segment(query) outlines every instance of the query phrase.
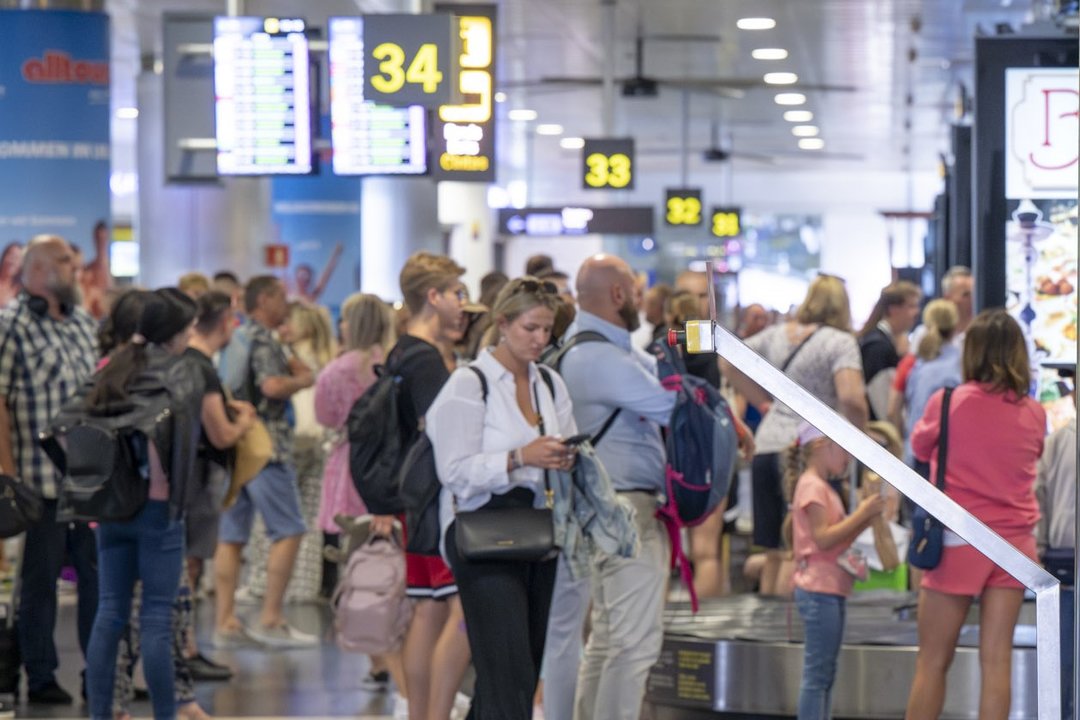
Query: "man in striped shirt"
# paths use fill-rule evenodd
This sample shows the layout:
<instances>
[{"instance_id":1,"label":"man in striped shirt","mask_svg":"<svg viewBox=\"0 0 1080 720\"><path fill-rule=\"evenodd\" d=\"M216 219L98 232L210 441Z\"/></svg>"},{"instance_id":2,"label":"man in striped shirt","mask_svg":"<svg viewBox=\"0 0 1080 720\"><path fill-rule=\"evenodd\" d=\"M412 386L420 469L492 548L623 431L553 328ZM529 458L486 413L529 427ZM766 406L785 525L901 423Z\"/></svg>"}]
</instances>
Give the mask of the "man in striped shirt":
<instances>
[{"instance_id":1,"label":"man in striped shirt","mask_svg":"<svg viewBox=\"0 0 1080 720\"><path fill-rule=\"evenodd\" d=\"M38 444L37 437L94 370L97 357L96 324L79 306L74 255L68 243L58 236L44 235L33 238L26 248L21 271L23 289L0 313L0 470L35 487L45 499L43 518L26 532L18 622L19 644L28 679L28 701L41 704L71 704L72 698L55 680L58 658L53 638L57 609L56 581L66 552L73 559L78 575L78 623L80 646L85 654L97 606L98 587L94 536L86 523L58 523L56 519L60 477Z\"/></svg>"}]
</instances>

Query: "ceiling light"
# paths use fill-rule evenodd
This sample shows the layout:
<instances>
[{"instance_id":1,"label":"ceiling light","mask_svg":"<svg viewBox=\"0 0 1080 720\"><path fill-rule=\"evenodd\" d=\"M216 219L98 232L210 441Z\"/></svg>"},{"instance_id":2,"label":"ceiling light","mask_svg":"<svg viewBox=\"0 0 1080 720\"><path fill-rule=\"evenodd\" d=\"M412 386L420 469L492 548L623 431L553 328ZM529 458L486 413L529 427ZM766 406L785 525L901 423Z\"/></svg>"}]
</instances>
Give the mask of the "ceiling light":
<instances>
[{"instance_id":1,"label":"ceiling light","mask_svg":"<svg viewBox=\"0 0 1080 720\"><path fill-rule=\"evenodd\" d=\"M736 24L738 29L745 30L767 30L772 29L776 26L776 22L773 18L759 17L740 18Z\"/></svg>"},{"instance_id":2,"label":"ceiling light","mask_svg":"<svg viewBox=\"0 0 1080 720\"><path fill-rule=\"evenodd\" d=\"M825 144L824 140L820 138L803 138L798 141L799 148L806 150L820 150L824 148Z\"/></svg>"},{"instance_id":3,"label":"ceiling light","mask_svg":"<svg viewBox=\"0 0 1080 720\"><path fill-rule=\"evenodd\" d=\"M803 110L792 110L784 112L783 116L784 120L790 122L803 123L810 122L813 118L813 114L811 111Z\"/></svg>"},{"instance_id":4,"label":"ceiling light","mask_svg":"<svg viewBox=\"0 0 1080 720\"><path fill-rule=\"evenodd\" d=\"M134 107L121 107L116 110L115 116L119 119L135 119L138 117L139 113L138 109Z\"/></svg>"},{"instance_id":5,"label":"ceiling light","mask_svg":"<svg viewBox=\"0 0 1080 720\"><path fill-rule=\"evenodd\" d=\"M818 127L813 125L796 125L792 130L793 135L797 137L816 137L820 132Z\"/></svg>"},{"instance_id":6,"label":"ceiling light","mask_svg":"<svg viewBox=\"0 0 1080 720\"><path fill-rule=\"evenodd\" d=\"M780 93L775 96L776 105L803 105L806 101L806 96L800 93Z\"/></svg>"},{"instance_id":7,"label":"ceiling light","mask_svg":"<svg viewBox=\"0 0 1080 720\"><path fill-rule=\"evenodd\" d=\"M786 49L778 48L761 48L757 49L754 49L751 54L753 59L762 60L785 60L788 56L788 52Z\"/></svg>"},{"instance_id":8,"label":"ceiling light","mask_svg":"<svg viewBox=\"0 0 1080 720\"><path fill-rule=\"evenodd\" d=\"M766 84L783 85L795 84L798 81L798 77L795 73L787 72L774 72L765 74L763 79Z\"/></svg>"},{"instance_id":9,"label":"ceiling light","mask_svg":"<svg viewBox=\"0 0 1080 720\"><path fill-rule=\"evenodd\" d=\"M508 118L512 121L530 122L536 120L539 114L534 110L528 109L515 109L508 112Z\"/></svg>"},{"instance_id":10,"label":"ceiling light","mask_svg":"<svg viewBox=\"0 0 1080 720\"><path fill-rule=\"evenodd\" d=\"M507 96L505 92L499 91L494 94L494 99L496 103L502 103L507 100Z\"/></svg>"},{"instance_id":11,"label":"ceiling light","mask_svg":"<svg viewBox=\"0 0 1080 720\"><path fill-rule=\"evenodd\" d=\"M582 149L585 143L583 138L579 137L565 137L560 140L560 146L564 149L573 150Z\"/></svg>"},{"instance_id":12,"label":"ceiling light","mask_svg":"<svg viewBox=\"0 0 1080 720\"><path fill-rule=\"evenodd\" d=\"M564 129L562 125L556 124L541 124L536 127L537 135L554 136L562 135Z\"/></svg>"}]
</instances>

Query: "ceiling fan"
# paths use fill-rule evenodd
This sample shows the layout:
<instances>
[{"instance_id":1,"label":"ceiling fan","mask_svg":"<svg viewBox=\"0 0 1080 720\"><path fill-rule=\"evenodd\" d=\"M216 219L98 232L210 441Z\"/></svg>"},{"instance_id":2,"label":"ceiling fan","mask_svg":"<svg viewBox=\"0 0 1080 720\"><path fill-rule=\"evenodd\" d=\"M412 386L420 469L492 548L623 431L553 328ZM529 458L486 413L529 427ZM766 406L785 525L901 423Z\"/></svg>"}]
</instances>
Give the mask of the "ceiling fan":
<instances>
[{"instance_id":1,"label":"ceiling fan","mask_svg":"<svg viewBox=\"0 0 1080 720\"><path fill-rule=\"evenodd\" d=\"M732 99L742 98L748 89L775 87L766 84L762 78L659 78L644 74L645 42L710 43L721 43L721 36L704 34L659 34L645 35L640 26L634 40L634 75L614 79L624 98L657 98L661 86L665 87L715 95ZM527 88L536 90L543 89L553 92L558 92L581 87L603 86L603 77L597 76L543 76L536 78L501 82L503 89ZM797 89L823 91L854 92L855 86L819 84L815 85L800 83Z\"/></svg>"}]
</instances>

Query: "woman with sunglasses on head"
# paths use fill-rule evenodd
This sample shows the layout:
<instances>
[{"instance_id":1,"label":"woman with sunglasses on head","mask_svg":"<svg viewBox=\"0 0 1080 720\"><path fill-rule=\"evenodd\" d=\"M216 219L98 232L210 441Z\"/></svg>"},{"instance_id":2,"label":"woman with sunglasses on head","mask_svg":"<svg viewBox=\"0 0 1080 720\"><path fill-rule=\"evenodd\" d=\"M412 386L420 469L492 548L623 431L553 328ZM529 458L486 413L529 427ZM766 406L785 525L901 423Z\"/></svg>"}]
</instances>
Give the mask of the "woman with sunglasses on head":
<instances>
[{"instance_id":1,"label":"woman with sunglasses on head","mask_svg":"<svg viewBox=\"0 0 1080 720\"><path fill-rule=\"evenodd\" d=\"M487 344L472 367L458 369L448 381L425 416L442 488L441 511L445 550L459 588L477 679L470 718L477 720L528 720L532 715L532 701L539 675L557 562L554 555L534 560L475 561L466 558L455 537L457 521L470 511L546 507L546 472L572 468L576 449L562 441L577 433L567 388L556 373L538 368L537 362L550 337L559 301L556 288L530 277L513 280L499 293L492 308L493 328Z\"/></svg>"}]
</instances>

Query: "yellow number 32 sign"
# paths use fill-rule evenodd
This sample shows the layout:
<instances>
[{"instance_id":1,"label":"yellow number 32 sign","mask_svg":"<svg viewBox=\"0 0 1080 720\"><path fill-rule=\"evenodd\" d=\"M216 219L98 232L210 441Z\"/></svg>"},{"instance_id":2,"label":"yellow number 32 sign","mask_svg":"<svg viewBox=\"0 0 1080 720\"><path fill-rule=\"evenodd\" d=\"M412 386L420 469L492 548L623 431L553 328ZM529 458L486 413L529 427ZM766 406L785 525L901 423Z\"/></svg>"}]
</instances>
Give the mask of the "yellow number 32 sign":
<instances>
[{"instance_id":1,"label":"yellow number 32 sign","mask_svg":"<svg viewBox=\"0 0 1080 720\"><path fill-rule=\"evenodd\" d=\"M583 151L584 166L583 189L632 189L634 181L634 140L628 139L586 139Z\"/></svg>"},{"instance_id":2,"label":"yellow number 32 sign","mask_svg":"<svg viewBox=\"0 0 1080 720\"><path fill-rule=\"evenodd\" d=\"M411 15L405 14L365 15L363 33L365 78L364 97L369 100L398 107L417 105L432 108L451 103L457 83L456 63L450 61L455 58L456 23L450 14Z\"/></svg>"}]
</instances>

